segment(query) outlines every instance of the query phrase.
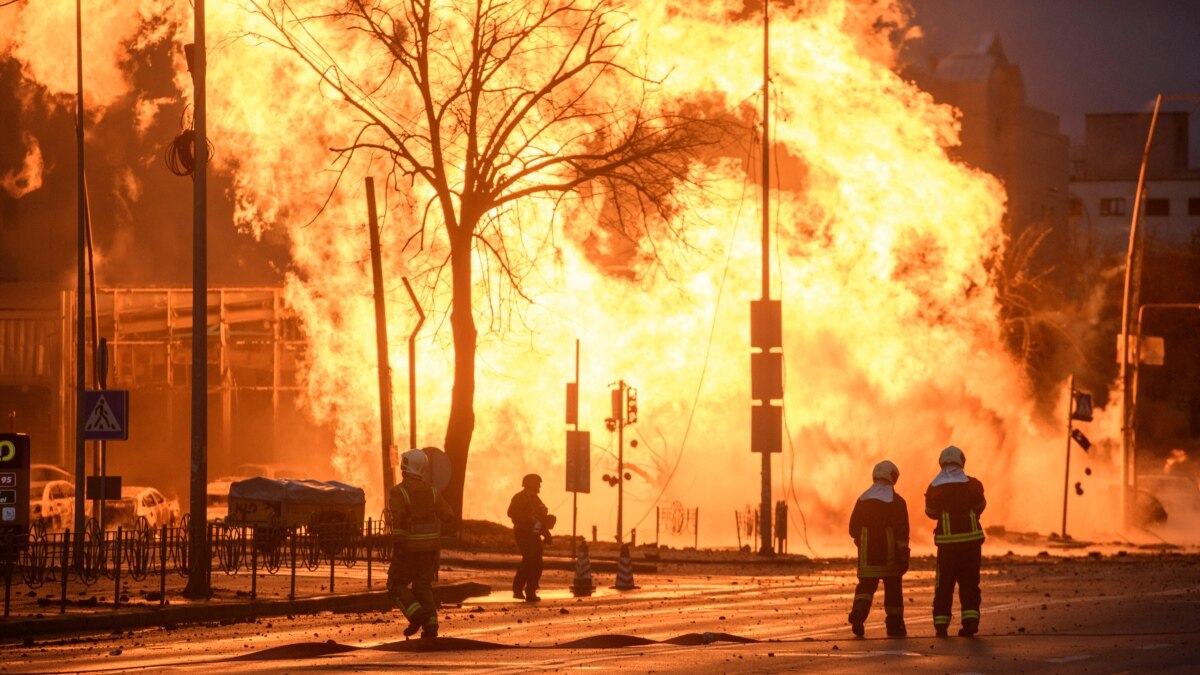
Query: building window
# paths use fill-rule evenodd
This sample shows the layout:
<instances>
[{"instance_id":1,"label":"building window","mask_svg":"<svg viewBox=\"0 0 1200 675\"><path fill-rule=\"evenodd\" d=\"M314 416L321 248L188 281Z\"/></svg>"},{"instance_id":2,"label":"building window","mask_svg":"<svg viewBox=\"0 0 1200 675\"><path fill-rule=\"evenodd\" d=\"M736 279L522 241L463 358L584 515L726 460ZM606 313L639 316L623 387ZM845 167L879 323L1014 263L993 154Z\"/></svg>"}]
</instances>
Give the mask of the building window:
<instances>
[{"instance_id":1,"label":"building window","mask_svg":"<svg viewBox=\"0 0 1200 675\"><path fill-rule=\"evenodd\" d=\"M1200 198L1196 197L1188 198L1188 216L1200 216Z\"/></svg>"},{"instance_id":2,"label":"building window","mask_svg":"<svg viewBox=\"0 0 1200 675\"><path fill-rule=\"evenodd\" d=\"M1100 215L1125 215L1125 198L1104 198L1100 200L1100 207L1099 211Z\"/></svg>"},{"instance_id":3,"label":"building window","mask_svg":"<svg viewBox=\"0 0 1200 675\"><path fill-rule=\"evenodd\" d=\"M1170 216L1170 201L1166 198L1148 198L1146 201L1145 214L1148 216Z\"/></svg>"}]
</instances>

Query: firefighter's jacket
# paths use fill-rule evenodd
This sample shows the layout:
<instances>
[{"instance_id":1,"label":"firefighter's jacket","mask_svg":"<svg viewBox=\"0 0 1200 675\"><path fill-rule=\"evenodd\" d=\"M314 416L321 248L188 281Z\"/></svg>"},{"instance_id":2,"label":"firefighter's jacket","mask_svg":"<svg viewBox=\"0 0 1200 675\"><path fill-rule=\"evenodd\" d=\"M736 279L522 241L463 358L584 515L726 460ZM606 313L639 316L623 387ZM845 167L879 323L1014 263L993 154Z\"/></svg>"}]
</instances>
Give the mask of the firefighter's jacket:
<instances>
[{"instance_id":1,"label":"firefighter's jacket","mask_svg":"<svg viewBox=\"0 0 1200 675\"><path fill-rule=\"evenodd\" d=\"M514 495L506 512L513 524L514 532L521 534L532 533L540 535L544 532L544 524L548 516L548 510L537 494L527 489L524 489Z\"/></svg>"},{"instance_id":2,"label":"firefighter's jacket","mask_svg":"<svg viewBox=\"0 0 1200 675\"><path fill-rule=\"evenodd\" d=\"M888 486L887 491L869 489L856 503L850 518L849 531L858 548L858 576L864 578L880 578L900 576L907 572L909 557L909 528L907 504L899 494ZM882 497L891 496L891 501L885 501Z\"/></svg>"},{"instance_id":3,"label":"firefighter's jacket","mask_svg":"<svg viewBox=\"0 0 1200 675\"><path fill-rule=\"evenodd\" d=\"M404 474L402 482L391 489L389 495L389 507L392 519L392 530L397 546L406 551L426 551L439 550L441 546L441 523L454 520L454 510L437 492L431 485L409 474Z\"/></svg>"},{"instance_id":4,"label":"firefighter's jacket","mask_svg":"<svg viewBox=\"0 0 1200 675\"><path fill-rule=\"evenodd\" d=\"M935 544L940 545L983 541L985 537L979 518L986 506L983 485L978 479L964 475L960 467L948 466L931 483L925 494L925 514L937 522L934 532Z\"/></svg>"}]
</instances>

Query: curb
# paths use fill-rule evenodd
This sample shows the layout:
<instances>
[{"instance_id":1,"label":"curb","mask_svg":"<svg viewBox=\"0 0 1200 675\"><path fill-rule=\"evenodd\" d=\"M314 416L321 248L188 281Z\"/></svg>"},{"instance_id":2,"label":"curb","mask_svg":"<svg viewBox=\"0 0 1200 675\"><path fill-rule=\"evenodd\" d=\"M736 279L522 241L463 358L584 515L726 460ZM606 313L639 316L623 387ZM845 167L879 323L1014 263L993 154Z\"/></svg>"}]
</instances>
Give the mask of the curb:
<instances>
[{"instance_id":1,"label":"curb","mask_svg":"<svg viewBox=\"0 0 1200 675\"><path fill-rule=\"evenodd\" d=\"M213 604L205 603L191 605L104 611L85 614L50 616L37 618L0 621L0 639L15 639L60 633L88 633L217 621L240 622L262 617L304 614L316 614L327 611L342 613L388 611L394 607L392 599L387 590L349 595L313 597L293 600L262 600ZM468 598L491 594L491 586L474 582L434 586L434 592L440 604L460 603Z\"/></svg>"}]
</instances>

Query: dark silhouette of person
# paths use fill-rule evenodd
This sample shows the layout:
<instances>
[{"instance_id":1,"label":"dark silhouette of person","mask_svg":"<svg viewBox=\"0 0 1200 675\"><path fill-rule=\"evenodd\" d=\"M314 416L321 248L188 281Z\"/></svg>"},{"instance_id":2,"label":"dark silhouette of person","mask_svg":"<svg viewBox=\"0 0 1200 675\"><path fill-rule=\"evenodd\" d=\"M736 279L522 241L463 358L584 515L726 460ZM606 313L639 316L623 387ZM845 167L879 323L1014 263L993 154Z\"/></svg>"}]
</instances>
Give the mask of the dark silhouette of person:
<instances>
[{"instance_id":1,"label":"dark silhouette of person","mask_svg":"<svg viewBox=\"0 0 1200 675\"><path fill-rule=\"evenodd\" d=\"M393 540L393 555L388 571L388 590L409 621L403 635L410 636L420 630L424 639L438 636L438 620L432 588L440 566L441 524L455 520L453 509L429 482L429 458L422 449L410 449L401 456L402 482L390 489L388 506L391 517Z\"/></svg>"},{"instance_id":2,"label":"dark silhouette of person","mask_svg":"<svg viewBox=\"0 0 1200 675\"><path fill-rule=\"evenodd\" d=\"M899 475L898 469L892 461L885 460L878 463L872 471L873 484L858 499L851 514L849 532L858 550L857 572L859 579L849 617L853 633L860 638L865 634L864 624L869 613L874 595L881 581L884 587L884 603L886 632L889 637L902 637L906 635L902 587L902 577L908 568L910 555L908 510L906 502L894 487Z\"/></svg>"},{"instance_id":3,"label":"dark silhouette of person","mask_svg":"<svg viewBox=\"0 0 1200 675\"><path fill-rule=\"evenodd\" d=\"M939 458L941 471L932 481L925 494L925 514L937 522L934 532L934 540L937 547L936 587L933 602L933 621L937 637L947 636L951 618L954 589L958 585L962 626L958 633L962 637L973 637L979 630L981 597L980 584L981 550L986 535L978 519L986 506L982 482L964 473L965 456L962 450L952 445L942 451Z\"/></svg>"},{"instance_id":4,"label":"dark silhouette of person","mask_svg":"<svg viewBox=\"0 0 1200 675\"><path fill-rule=\"evenodd\" d=\"M513 581L513 597L535 603L541 599L537 594L543 569L543 539L548 544L551 539L550 531L556 520L538 496L542 480L538 474L527 474L522 481L522 490L514 495L510 503L507 513L513 524L514 537L522 557Z\"/></svg>"}]
</instances>

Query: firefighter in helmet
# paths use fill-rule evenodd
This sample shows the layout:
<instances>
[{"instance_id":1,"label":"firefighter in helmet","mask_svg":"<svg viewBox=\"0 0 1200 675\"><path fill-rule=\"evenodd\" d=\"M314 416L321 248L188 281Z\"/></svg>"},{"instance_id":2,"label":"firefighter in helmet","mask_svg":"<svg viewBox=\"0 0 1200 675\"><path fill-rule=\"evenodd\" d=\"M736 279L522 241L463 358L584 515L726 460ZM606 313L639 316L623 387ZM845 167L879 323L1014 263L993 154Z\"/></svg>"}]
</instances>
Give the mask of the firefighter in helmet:
<instances>
[{"instance_id":1,"label":"firefighter in helmet","mask_svg":"<svg viewBox=\"0 0 1200 675\"><path fill-rule=\"evenodd\" d=\"M884 587L884 603L886 632L889 637L904 637L906 633L903 611L902 576L907 571L910 557L908 512L906 502L894 487L899 476L898 468L891 461L885 460L875 465L872 472L872 485L860 497L853 508L849 525L849 532L858 549L858 581L849 618L853 633L860 638L865 634L864 624L871 608L872 600L881 580Z\"/></svg>"},{"instance_id":2,"label":"firefighter in helmet","mask_svg":"<svg viewBox=\"0 0 1200 675\"><path fill-rule=\"evenodd\" d=\"M538 474L527 474L522 481L522 490L513 496L507 514L513 524L514 537L522 557L513 582L513 597L528 602L536 602L540 600L537 592L543 568L543 540L548 544L551 540L551 528L556 524L556 517L548 513L548 509L538 496L542 480Z\"/></svg>"},{"instance_id":3,"label":"firefighter in helmet","mask_svg":"<svg viewBox=\"0 0 1200 675\"><path fill-rule=\"evenodd\" d=\"M970 637L976 634L979 628L981 596L980 587L981 548L986 536L978 520L986 505L982 482L964 473L965 455L961 449L952 445L942 451L939 458L941 470L930 484L925 494L925 514L937 522L933 535L937 549L936 585L933 603L933 617L936 636L947 637L951 616L954 588L958 585L962 626L958 636Z\"/></svg>"},{"instance_id":4,"label":"firefighter in helmet","mask_svg":"<svg viewBox=\"0 0 1200 675\"><path fill-rule=\"evenodd\" d=\"M421 631L423 638L435 638L438 633L438 620L432 586L437 577L440 562L441 524L455 520L454 511L431 484L428 455L421 449L410 449L401 456L402 481L389 491L388 507L392 518L393 552L388 574L389 592L410 622L403 632L406 637Z\"/></svg>"}]
</instances>

